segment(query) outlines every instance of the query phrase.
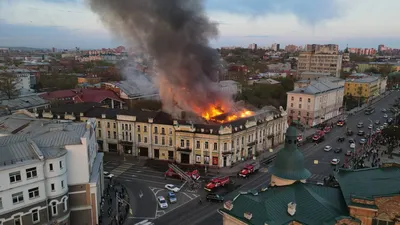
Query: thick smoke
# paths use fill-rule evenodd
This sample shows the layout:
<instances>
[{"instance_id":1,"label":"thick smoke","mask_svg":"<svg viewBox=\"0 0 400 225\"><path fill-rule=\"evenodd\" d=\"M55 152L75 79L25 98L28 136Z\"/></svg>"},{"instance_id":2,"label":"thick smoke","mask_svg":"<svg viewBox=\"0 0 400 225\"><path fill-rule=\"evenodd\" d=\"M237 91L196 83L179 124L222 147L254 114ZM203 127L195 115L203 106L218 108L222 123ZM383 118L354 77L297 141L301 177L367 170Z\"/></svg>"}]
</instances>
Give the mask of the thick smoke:
<instances>
[{"instance_id":1,"label":"thick smoke","mask_svg":"<svg viewBox=\"0 0 400 225\"><path fill-rule=\"evenodd\" d=\"M227 112L231 106L231 100L221 93L215 84L217 80L217 69L220 60L217 51L209 47L209 39L214 38L218 35L216 24L210 22L204 12L201 0L88 0L92 11L98 14L103 23L114 33L124 39L129 45L141 48L155 60L157 75L156 79L164 110L176 116L181 111L189 111L199 114L210 108L210 104L221 107Z\"/></svg>"}]
</instances>

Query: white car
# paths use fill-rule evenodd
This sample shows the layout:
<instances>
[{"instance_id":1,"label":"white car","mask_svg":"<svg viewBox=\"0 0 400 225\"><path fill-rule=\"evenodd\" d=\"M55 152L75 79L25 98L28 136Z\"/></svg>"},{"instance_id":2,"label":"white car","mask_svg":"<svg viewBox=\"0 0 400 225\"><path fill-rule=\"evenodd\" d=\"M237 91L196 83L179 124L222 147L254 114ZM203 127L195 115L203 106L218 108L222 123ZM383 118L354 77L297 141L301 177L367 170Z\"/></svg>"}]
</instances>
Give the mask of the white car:
<instances>
[{"instance_id":1,"label":"white car","mask_svg":"<svg viewBox=\"0 0 400 225\"><path fill-rule=\"evenodd\" d=\"M351 143L350 146L351 149L355 149L355 143Z\"/></svg>"},{"instance_id":2,"label":"white car","mask_svg":"<svg viewBox=\"0 0 400 225\"><path fill-rule=\"evenodd\" d=\"M383 126L383 127L387 127L388 125L388 123L384 123Z\"/></svg>"},{"instance_id":3,"label":"white car","mask_svg":"<svg viewBox=\"0 0 400 225\"><path fill-rule=\"evenodd\" d=\"M331 164L334 165L338 165L340 163L340 159L337 159L335 158L331 160Z\"/></svg>"},{"instance_id":4,"label":"white car","mask_svg":"<svg viewBox=\"0 0 400 225\"><path fill-rule=\"evenodd\" d=\"M180 188L175 186L176 185L170 184L166 184L165 187L167 190L172 191L176 193L180 191Z\"/></svg>"},{"instance_id":5,"label":"white car","mask_svg":"<svg viewBox=\"0 0 400 225\"><path fill-rule=\"evenodd\" d=\"M360 139L359 143L361 144L365 144L367 141L367 140L363 138L364 139Z\"/></svg>"},{"instance_id":6,"label":"white car","mask_svg":"<svg viewBox=\"0 0 400 225\"><path fill-rule=\"evenodd\" d=\"M368 127L368 129L372 129L373 128L373 124L370 124Z\"/></svg>"},{"instance_id":7,"label":"white car","mask_svg":"<svg viewBox=\"0 0 400 225\"><path fill-rule=\"evenodd\" d=\"M114 175L106 171L103 171L104 177L110 179L114 177Z\"/></svg>"},{"instance_id":8,"label":"white car","mask_svg":"<svg viewBox=\"0 0 400 225\"><path fill-rule=\"evenodd\" d=\"M158 196L157 198L159 207L162 209L164 209L168 208L168 204L166 200L163 196Z\"/></svg>"},{"instance_id":9,"label":"white car","mask_svg":"<svg viewBox=\"0 0 400 225\"><path fill-rule=\"evenodd\" d=\"M389 116L386 114L385 113L383 117L386 118Z\"/></svg>"},{"instance_id":10,"label":"white car","mask_svg":"<svg viewBox=\"0 0 400 225\"><path fill-rule=\"evenodd\" d=\"M332 150L332 147L330 146L325 146L324 151L328 152Z\"/></svg>"}]
</instances>

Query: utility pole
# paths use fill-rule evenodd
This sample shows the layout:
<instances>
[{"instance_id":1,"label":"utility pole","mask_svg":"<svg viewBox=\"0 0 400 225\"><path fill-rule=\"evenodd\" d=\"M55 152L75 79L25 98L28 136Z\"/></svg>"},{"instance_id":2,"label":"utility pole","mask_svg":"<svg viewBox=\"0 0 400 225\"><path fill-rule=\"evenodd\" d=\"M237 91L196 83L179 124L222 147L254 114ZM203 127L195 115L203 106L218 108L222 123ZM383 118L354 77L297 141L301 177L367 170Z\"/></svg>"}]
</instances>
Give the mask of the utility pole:
<instances>
[{"instance_id":1,"label":"utility pole","mask_svg":"<svg viewBox=\"0 0 400 225\"><path fill-rule=\"evenodd\" d=\"M115 193L116 197L116 202L115 200L116 208L116 216L115 217L118 225L119 219L119 214L118 216L119 212L118 208L119 200L118 192Z\"/></svg>"}]
</instances>

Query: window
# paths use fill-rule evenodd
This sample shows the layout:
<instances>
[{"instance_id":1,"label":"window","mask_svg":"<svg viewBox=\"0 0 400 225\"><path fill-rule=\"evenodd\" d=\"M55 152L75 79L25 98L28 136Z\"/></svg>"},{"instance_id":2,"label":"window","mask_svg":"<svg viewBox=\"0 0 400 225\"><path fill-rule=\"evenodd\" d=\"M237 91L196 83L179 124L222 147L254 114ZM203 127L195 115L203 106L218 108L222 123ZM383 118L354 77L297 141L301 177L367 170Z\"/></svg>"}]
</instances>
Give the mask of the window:
<instances>
[{"instance_id":1,"label":"window","mask_svg":"<svg viewBox=\"0 0 400 225\"><path fill-rule=\"evenodd\" d=\"M141 135L139 133L137 137L139 143L140 141L141 143Z\"/></svg>"},{"instance_id":2,"label":"window","mask_svg":"<svg viewBox=\"0 0 400 225\"><path fill-rule=\"evenodd\" d=\"M63 181L62 179L61 184L62 189L64 189L64 179Z\"/></svg>"},{"instance_id":3,"label":"window","mask_svg":"<svg viewBox=\"0 0 400 225\"><path fill-rule=\"evenodd\" d=\"M155 136L154 139L154 143L157 144L158 144L158 136Z\"/></svg>"},{"instance_id":4,"label":"window","mask_svg":"<svg viewBox=\"0 0 400 225\"><path fill-rule=\"evenodd\" d=\"M165 128L161 128L161 134L165 134Z\"/></svg>"},{"instance_id":5,"label":"window","mask_svg":"<svg viewBox=\"0 0 400 225\"><path fill-rule=\"evenodd\" d=\"M140 125L138 125L137 128L137 132L140 132Z\"/></svg>"},{"instance_id":6,"label":"window","mask_svg":"<svg viewBox=\"0 0 400 225\"><path fill-rule=\"evenodd\" d=\"M294 101L294 97L292 95L291 100Z\"/></svg>"},{"instance_id":7,"label":"window","mask_svg":"<svg viewBox=\"0 0 400 225\"><path fill-rule=\"evenodd\" d=\"M37 187L35 188L29 189L28 191L29 199L30 199L34 198L39 197L39 188Z\"/></svg>"},{"instance_id":8,"label":"window","mask_svg":"<svg viewBox=\"0 0 400 225\"><path fill-rule=\"evenodd\" d=\"M19 193L12 194L13 204L17 204L23 202L24 200L23 196L23 192L17 192Z\"/></svg>"},{"instance_id":9,"label":"window","mask_svg":"<svg viewBox=\"0 0 400 225\"><path fill-rule=\"evenodd\" d=\"M40 221L38 209L34 209L33 211L32 209L32 220L35 224L36 223Z\"/></svg>"},{"instance_id":10,"label":"window","mask_svg":"<svg viewBox=\"0 0 400 225\"><path fill-rule=\"evenodd\" d=\"M190 141L188 140L186 140L186 147L189 148L190 146Z\"/></svg>"},{"instance_id":11,"label":"window","mask_svg":"<svg viewBox=\"0 0 400 225\"><path fill-rule=\"evenodd\" d=\"M133 129L132 128L131 124L129 124L129 130Z\"/></svg>"},{"instance_id":12,"label":"window","mask_svg":"<svg viewBox=\"0 0 400 225\"><path fill-rule=\"evenodd\" d=\"M68 207L67 206L67 200L65 197L63 200L63 211L67 211Z\"/></svg>"},{"instance_id":13,"label":"window","mask_svg":"<svg viewBox=\"0 0 400 225\"><path fill-rule=\"evenodd\" d=\"M127 141L128 139L128 132L125 132L125 137ZM124 133L123 134L124 136Z\"/></svg>"},{"instance_id":14,"label":"window","mask_svg":"<svg viewBox=\"0 0 400 225\"><path fill-rule=\"evenodd\" d=\"M14 172L9 174L10 182L11 183L12 183L16 182L21 181L21 175L19 171L18 172Z\"/></svg>"},{"instance_id":15,"label":"window","mask_svg":"<svg viewBox=\"0 0 400 225\"><path fill-rule=\"evenodd\" d=\"M299 103L299 109L303 108L302 107L301 103L300 105Z\"/></svg>"},{"instance_id":16,"label":"window","mask_svg":"<svg viewBox=\"0 0 400 225\"><path fill-rule=\"evenodd\" d=\"M158 131L158 127L155 126L154 129L154 133L156 133L157 135Z\"/></svg>"},{"instance_id":17,"label":"window","mask_svg":"<svg viewBox=\"0 0 400 225\"><path fill-rule=\"evenodd\" d=\"M21 218L20 216L15 216L14 219L14 225L22 225Z\"/></svg>"},{"instance_id":18,"label":"window","mask_svg":"<svg viewBox=\"0 0 400 225\"><path fill-rule=\"evenodd\" d=\"M144 132L147 132L147 126L144 126L143 128ZM140 132L140 129L139 130Z\"/></svg>"},{"instance_id":19,"label":"window","mask_svg":"<svg viewBox=\"0 0 400 225\"><path fill-rule=\"evenodd\" d=\"M37 172L36 167L34 167L32 168L26 169L27 178L29 178L27 179L31 178L37 177Z\"/></svg>"},{"instance_id":20,"label":"window","mask_svg":"<svg viewBox=\"0 0 400 225\"><path fill-rule=\"evenodd\" d=\"M172 128L169 128L169 133L171 136L172 132Z\"/></svg>"},{"instance_id":21,"label":"window","mask_svg":"<svg viewBox=\"0 0 400 225\"><path fill-rule=\"evenodd\" d=\"M113 128L116 129L116 123L113 123Z\"/></svg>"},{"instance_id":22,"label":"window","mask_svg":"<svg viewBox=\"0 0 400 225\"><path fill-rule=\"evenodd\" d=\"M125 138L125 134L126 133L122 132L122 137L123 141Z\"/></svg>"},{"instance_id":23,"label":"window","mask_svg":"<svg viewBox=\"0 0 400 225\"><path fill-rule=\"evenodd\" d=\"M107 128L110 128L110 122L107 122Z\"/></svg>"},{"instance_id":24,"label":"window","mask_svg":"<svg viewBox=\"0 0 400 225\"><path fill-rule=\"evenodd\" d=\"M55 190L55 184L53 182L51 185L51 191L54 192Z\"/></svg>"},{"instance_id":25,"label":"window","mask_svg":"<svg viewBox=\"0 0 400 225\"><path fill-rule=\"evenodd\" d=\"M162 143L160 144L165 145L165 137L162 137Z\"/></svg>"},{"instance_id":26,"label":"window","mask_svg":"<svg viewBox=\"0 0 400 225\"><path fill-rule=\"evenodd\" d=\"M116 139L117 139L117 136L115 130L113 133L113 138Z\"/></svg>"},{"instance_id":27,"label":"window","mask_svg":"<svg viewBox=\"0 0 400 225\"><path fill-rule=\"evenodd\" d=\"M101 138L101 130L98 130L98 137Z\"/></svg>"},{"instance_id":28,"label":"window","mask_svg":"<svg viewBox=\"0 0 400 225\"><path fill-rule=\"evenodd\" d=\"M227 143L224 143L224 149L226 152L227 148Z\"/></svg>"},{"instance_id":29,"label":"window","mask_svg":"<svg viewBox=\"0 0 400 225\"><path fill-rule=\"evenodd\" d=\"M289 105L292 107L295 105L292 103Z\"/></svg>"},{"instance_id":30,"label":"window","mask_svg":"<svg viewBox=\"0 0 400 225\"><path fill-rule=\"evenodd\" d=\"M214 143L214 148L212 149L217 150L218 148L218 144L216 143Z\"/></svg>"},{"instance_id":31,"label":"window","mask_svg":"<svg viewBox=\"0 0 400 225\"><path fill-rule=\"evenodd\" d=\"M54 167L53 169L53 164L51 162L49 165L49 170L52 171L53 171Z\"/></svg>"},{"instance_id":32,"label":"window","mask_svg":"<svg viewBox=\"0 0 400 225\"><path fill-rule=\"evenodd\" d=\"M309 99L308 97L308 103L312 102L311 101L310 97Z\"/></svg>"},{"instance_id":33,"label":"window","mask_svg":"<svg viewBox=\"0 0 400 225\"><path fill-rule=\"evenodd\" d=\"M300 97L299 100L299 102L302 102L302 97Z\"/></svg>"},{"instance_id":34,"label":"window","mask_svg":"<svg viewBox=\"0 0 400 225\"><path fill-rule=\"evenodd\" d=\"M132 135L133 134L129 133L129 140L132 141Z\"/></svg>"},{"instance_id":35,"label":"window","mask_svg":"<svg viewBox=\"0 0 400 225\"><path fill-rule=\"evenodd\" d=\"M196 141L196 148L199 149L200 147L200 141Z\"/></svg>"},{"instance_id":36,"label":"window","mask_svg":"<svg viewBox=\"0 0 400 225\"><path fill-rule=\"evenodd\" d=\"M128 124L125 124L125 130L128 130Z\"/></svg>"},{"instance_id":37,"label":"window","mask_svg":"<svg viewBox=\"0 0 400 225\"><path fill-rule=\"evenodd\" d=\"M205 142L204 145L205 145L205 149L208 149L209 148L208 143L209 142Z\"/></svg>"},{"instance_id":38,"label":"window","mask_svg":"<svg viewBox=\"0 0 400 225\"><path fill-rule=\"evenodd\" d=\"M148 138L146 137L144 137L144 143L147 143L148 142Z\"/></svg>"},{"instance_id":39,"label":"window","mask_svg":"<svg viewBox=\"0 0 400 225\"><path fill-rule=\"evenodd\" d=\"M97 127L100 128L101 128L101 122L99 120L97 123Z\"/></svg>"},{"instance_id":40,"label":"window","mask_svg":"<svg viewBox=\"0 0 400 225\"><path fill-rule=\"evenodd\" d=\"M110 138L111 138L111 135L110 131L107 131L107 137Z\"/></svg>"},{"instance_id":41,"label":"window","mask_svg":"<svg viewBox=\"0 0 400 225\"><path fill-rule=\"evenodd\" d=\"M242 137L242 142L241 140L243 146L244 142L244 137Z\"/></svg>"},{"instance_id":42,"label":"window","mask_svg":"<svg viewBox=\"0 0 400 225\"><path fill-rule=\"evenodd\" d=\"M169 146L172 146L173 144L172 138L170 136L169 141Z\"/></svg>"},{"instance_id":43,"label":"window","mask_svg":"<svg viewBox=\"0 0 400 225\"><path fill-rule=\"evenodd\" d=\"M63 163L64 162L60 161L59 162L60 169L63 169Z\"/></svg>"},{"instance_id":44,"label":"window","mask_svg":"<svg viewBox=\"0 0 400 225\"><path fill-rule=\"evenodd\" d=\"M180 148L184 148L184 140L182 138L181 141L179 142L181 142L180 146L182 147Z\"/></svg>"},{"instance_id":45,"label":"window","mask_svg":"<svg viewBox=\"0 0 400 225\"><path fill-rule=\"evenodd\" d=\"M52 202L51 206L52 210L52 214L53 216L57 215L57 206L56 202Z\"/></svg>"},{"instance_id":46,"label":"window","mask_svg":"<svg viewBox=\"0 0 400 225\"><path fill-rule=\"evenodd\" d=\"M4 208L3 207L2 198L0 196L0 209Z\"/></svg>"}]
</instances>

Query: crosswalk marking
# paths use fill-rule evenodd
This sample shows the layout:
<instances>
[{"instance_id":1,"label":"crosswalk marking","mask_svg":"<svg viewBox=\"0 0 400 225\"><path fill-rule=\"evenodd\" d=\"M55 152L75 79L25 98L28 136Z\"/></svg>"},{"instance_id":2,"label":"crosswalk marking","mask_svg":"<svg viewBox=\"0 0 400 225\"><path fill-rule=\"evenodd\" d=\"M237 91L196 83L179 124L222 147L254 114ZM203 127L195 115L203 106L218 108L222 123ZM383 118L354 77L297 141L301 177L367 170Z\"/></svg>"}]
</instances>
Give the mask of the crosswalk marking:
<instances>
[{"instance_id":1,"label":"crosswalk marking","mask_svg":"<svg viewBox=\"0 0 400 225\"><path fill-rule=\"evenodd\" d=\"M122 164L116 168L111 171L111 173L115 175L116 177L120 176L120 175L128 170L132 167L132 164L124 164L126 163Z\"/></svg>"},{"instance_id":2,"label":"crosswalk marking","mask_svg":"<svg viewBox=\"0 0 400 225\"><path fill-rule=\"evenodd\" d=\"M137 225L154 225L154 223L149 221L150 220L144 220L142 221L134 224Z\"/></svg>"},{"instance_id":3,"label":"crosswalk marking","mask_svg":"<svg viewBox=\"0 0 400 225\"><path fill-rule=\"evenodd\" d=\"M312 174L311 177L310 177L307 179L314 180L321 180L322 181L326 176L325 175L317 174Z\"/></svg>"}]
</instances>

